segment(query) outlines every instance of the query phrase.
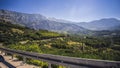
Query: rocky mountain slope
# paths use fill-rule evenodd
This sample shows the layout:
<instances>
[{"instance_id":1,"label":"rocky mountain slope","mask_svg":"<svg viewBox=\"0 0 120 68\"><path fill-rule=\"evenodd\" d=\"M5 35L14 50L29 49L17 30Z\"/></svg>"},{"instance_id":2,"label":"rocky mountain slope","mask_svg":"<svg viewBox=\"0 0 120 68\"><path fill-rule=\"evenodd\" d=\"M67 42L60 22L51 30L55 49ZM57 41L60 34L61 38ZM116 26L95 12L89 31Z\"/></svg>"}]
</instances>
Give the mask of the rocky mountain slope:
<instances>
[{"instance_id":1,"label":"rocky mountain slope","mask_svg":"<svg viewBox=\"0 0 120 68\"><path fill-rule=\"evenodd\" d=\"M77 33L78 32L83 33L87 33L88 30L80 26L74 24L59 22L61 21L56 22L58 21L51 20L42 15L38 14L31 14L23 13L12 11L4 10L0 10L0 18L5 20L8 21L12 22L14 24L18 24L29 27L29 28L36 29L36 30L43 29L53 31L67 33Z\"/></svg>"}]
</instances>

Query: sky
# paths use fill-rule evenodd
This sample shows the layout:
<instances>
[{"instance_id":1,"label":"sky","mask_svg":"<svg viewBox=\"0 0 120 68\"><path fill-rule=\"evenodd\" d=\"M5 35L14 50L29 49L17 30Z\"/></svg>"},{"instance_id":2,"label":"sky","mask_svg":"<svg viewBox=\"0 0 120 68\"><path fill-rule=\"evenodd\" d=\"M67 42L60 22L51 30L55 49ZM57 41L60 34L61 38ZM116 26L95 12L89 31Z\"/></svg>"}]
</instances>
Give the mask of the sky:
<instances>
[{"instance_id":1,"label":"sky","mask_svg":"<svg viewBox=\"0 0 120 68\"><path fill-rule=\"evenodd\" d=\"M86 22L94 20L96 20L104 18L115 18L120 19L120 0L0 0L0 9L10 10L19 12L35 14L39 14L43 15L47 17L52 17L54 18L67 20L77 22Z\"/></svg>"}]
</instances>

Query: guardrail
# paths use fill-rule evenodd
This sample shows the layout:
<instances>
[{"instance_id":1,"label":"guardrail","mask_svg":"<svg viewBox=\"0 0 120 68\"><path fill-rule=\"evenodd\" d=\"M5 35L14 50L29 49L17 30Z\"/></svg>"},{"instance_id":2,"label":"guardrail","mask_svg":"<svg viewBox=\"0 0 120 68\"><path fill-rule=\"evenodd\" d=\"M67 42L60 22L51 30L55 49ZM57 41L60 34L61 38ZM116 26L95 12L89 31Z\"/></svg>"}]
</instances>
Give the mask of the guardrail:
<instances>
[{"instance_id":1,"label":"guardrail","mask_svg":"<svg viewBox=\"0 0 120 68\"><path fill-rule=\"evenodd\" d=\"M51 68L51 64L61 65L71 68L120 68L120 61L115 61L101 60L90 59L78 58L72 57L62 56L47 54L40 54L32 52L21 51L19 50L14 50L5 48L1 48L0 46L0 50L6 52L7 53L16 54L27 58L31 58L44 61L49 63L49 68Z\"/></svg>"}]
</instances>

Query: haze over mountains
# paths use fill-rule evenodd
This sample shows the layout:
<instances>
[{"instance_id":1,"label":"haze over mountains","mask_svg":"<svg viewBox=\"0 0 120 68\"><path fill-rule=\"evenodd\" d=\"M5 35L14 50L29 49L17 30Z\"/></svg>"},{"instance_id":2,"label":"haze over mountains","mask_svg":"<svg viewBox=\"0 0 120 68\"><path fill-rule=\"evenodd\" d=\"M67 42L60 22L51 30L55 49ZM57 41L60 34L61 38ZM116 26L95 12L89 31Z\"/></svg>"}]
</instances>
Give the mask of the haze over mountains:
<instances>
[{"instance_id":1,"label":"haze over mountains","mask_svg":"<svg viewBox=\"0 0 120 68\"><path fill-rule=\"evenodd\" d=\"M120 30L120 20L118 20L114 18L106 18L102 19L89 22L85 22L77 23L77 25L81 26L90 30L98 30L96 31L105 30L111 30L109 31L114 30Z\"/></svg>"},{"instance_id":2,"label":"haze over mountains","mask_svg":"<svg viewBox=\"0 0 120 68\"><path fill-rule=\"evenodd\" d=\"M31 14L23 13L12 11L4 10L0 10L0 19L5 19L3 20L9 21L14 24L18 24L29 27L30 28L38 30L39 29L43 29L53 31L67 33L65 32L70 33L81 33L85 34L91 30L99 31L102 30L120 30L120 20L118 20L114 18L105 19L97 20L90 22L83 22L79 23L73 22L62 20L52 18L48 18L42 15L38 14Z\"/></svg>"}]
</instances>

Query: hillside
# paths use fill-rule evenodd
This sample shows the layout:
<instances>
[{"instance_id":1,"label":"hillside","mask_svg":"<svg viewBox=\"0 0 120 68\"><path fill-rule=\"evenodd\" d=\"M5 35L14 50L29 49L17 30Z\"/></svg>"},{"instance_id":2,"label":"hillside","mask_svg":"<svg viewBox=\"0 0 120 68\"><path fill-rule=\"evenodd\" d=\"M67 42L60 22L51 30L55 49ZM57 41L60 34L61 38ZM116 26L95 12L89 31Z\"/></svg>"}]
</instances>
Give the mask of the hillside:
<instances>
[{"instance_id":1,"label":"hillside","mask_svg":"<svg viewBox=\"0 0 120 68\"><path fill-rule=\"evenodd\" d=\"M22 26L21 26L17 24L11 24L11 22L3 20L0 20L0 42L7 43L7 44L14 43L21 41L32 40L38 40L51 38L58 37L62 37L65 35L61 34L55 32L51 32L46 30L36 30L32 29Z\"/></svg>"},{"instance_id":2,"label":"hillside","mask_svg":"<svg viewBox=\"0 0 120 68\"><path fill-rule=\"evenodd\" d=\"M118 36L113 37L113 39L114 43L112 44L111 45L111 41L110 37L96 37L82 36L82 37L78 35L68 36L70 37L65 37L65 35L54 32L49 31L45 30L36 30L28 28L24 26L21 26L17 24L11 24L11 21L5 20L0 20L0 43L1 43L5 44L3 46L7 48L13 49L26 51L33 52L41 53L46 54L50 54L66 56L77 57L84 58L99 59L108 60L112 60L119 61L120 59L120 41L120 37ZM48 64L46 62L38 61L40 60L35 60L28 58L26 59L28 59L26 63L37 65L42 67L43 68L45 67L46 68L48 67ZM52 65L52 67L56 68L60 68L62 66ZM20 60L24 60L19 56L14 56L16 57Z\"/></svg>"}]
</instances>

